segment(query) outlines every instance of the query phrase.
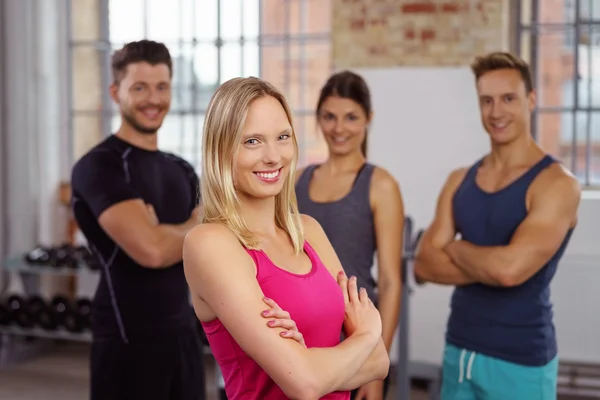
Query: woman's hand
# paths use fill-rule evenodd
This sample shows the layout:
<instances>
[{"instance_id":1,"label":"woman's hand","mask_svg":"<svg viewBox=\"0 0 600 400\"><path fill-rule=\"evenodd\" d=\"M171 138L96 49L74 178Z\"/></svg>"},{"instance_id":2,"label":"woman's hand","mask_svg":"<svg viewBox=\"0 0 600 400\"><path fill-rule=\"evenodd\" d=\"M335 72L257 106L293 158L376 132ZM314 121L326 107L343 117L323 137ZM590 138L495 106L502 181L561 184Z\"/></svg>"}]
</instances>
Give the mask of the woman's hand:
<instances>
[{"instance_id":1,"label":"woman's hand","mask_svg":"<svg viewBox=\"0 0 600 400\"><path fill-rule=\"evenodd\" d=\"M362 288L358 291L357 284L357 279L353 275L349 280L344 272L340 271L337 279L343 293L345 304L345 314L344 329L346 336L350 336L354 334L368 334L380 338L382 334L382 324L379 312L367 295L366 289Z\"/></svg>"},{"instance_id":2,"label":"woman's hand","mask_svg":"<svg viewBox=\"0 0 600 400\"><path fill-rule=\"evenodd\" d=\"M272 308L264 311L260 314L266 318L272 318L267 322L267 326L274 328L282 328L287 330L280 333L281 337L293 339L295 340L303 346L306 347L303 336L298 330L295 322L290 318L290 314L286 311L282 310L274 300L273 300L264 296L263 301Z\"/></svg>"},{"instance_id":3,"label":"woman's hand","mask_svg":"<svg viewBox=\"0 0 600 400\"><path fill-rule=\"evenodd\" d=\"M360 388L353 400L383 400L384 396L384 381L378 380L367 383Z\"/></svg>"}]
</instances>

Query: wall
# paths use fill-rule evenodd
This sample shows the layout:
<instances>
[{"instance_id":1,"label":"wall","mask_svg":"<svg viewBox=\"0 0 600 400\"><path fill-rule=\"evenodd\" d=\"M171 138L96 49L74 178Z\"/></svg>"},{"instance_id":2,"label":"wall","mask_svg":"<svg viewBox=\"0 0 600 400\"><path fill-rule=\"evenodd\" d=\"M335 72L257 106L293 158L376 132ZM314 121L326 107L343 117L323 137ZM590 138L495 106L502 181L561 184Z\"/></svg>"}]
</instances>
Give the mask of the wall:
<instances>
[{"instance_id":1,"label":"wall","mask_svg":"<svg viewBox=\"0 0 600 400\"><path fill-rule=\"evenodd\" d=\"M505 0L395 2L369 0L353 1L335 0L334 7L333 55L336 69L351 68L364 75L372 89L375 117L369 139L369 159L389 170L399 181L405 198L407 213L415 217L417 228L425 228L432 219L437 196L444 180L452 169L470 164L489 150L489 145L480 123L472 76L467 66L475 55L493 49L506 49L515 38L507 29L509 18L514 12ZM562 358L598 362L600 358L600 345L596 339L600 329L599 319L589 317L596 314L593 282L600 278L596 265L600 251L596 244L600 222L600 195L588 192L584 196L579 212L580 220L552 287L559 346ZM416 288L411 298L410 359L440 364L444 335L452 288L429 284ZM556 104L561 79L568 77L573 61L563 55L547 51L540 54L544 73L543 82L550 82L543 89L540 101L549 104ZM559 132L554 114L540 120L544 135L540 144L548 151L555 153L559 151L558 140ZM554 1L553 8L546 4L541 20L559 22L562 2ZM548 48L561 37L547 37L544 44ZM471 36L464 42L466 32Z\"/></svg>"}]
</instances>

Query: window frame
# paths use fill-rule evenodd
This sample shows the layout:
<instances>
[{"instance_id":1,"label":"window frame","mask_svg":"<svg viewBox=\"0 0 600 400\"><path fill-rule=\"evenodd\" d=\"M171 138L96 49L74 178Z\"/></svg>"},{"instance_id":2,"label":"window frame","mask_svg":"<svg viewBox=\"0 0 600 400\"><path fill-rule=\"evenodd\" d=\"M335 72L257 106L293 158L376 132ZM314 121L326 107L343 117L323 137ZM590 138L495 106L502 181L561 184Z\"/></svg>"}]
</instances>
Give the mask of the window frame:
<instances>
[{"instance_id":1,"label":"window frame","mask_svg":"<svg viewBox=\"0 0 600 400\"><path fill-rule=\"evenodd\" d=\"M283 93L289 98L292 81L291 64L295 63L304 67L298 68L300 87L304 88L308 79L307 56L307 44L316 43L331 44L331 27L329 26L326 32L312 33L307 32L308 12L308 3L315 0L295 0L299 7L296 15L292 16L290 1L284 0L282 4L285 32L278 34L265 33L263 22L264 0L258 0L258 35L255 40L258 47L258 75L263 78L263 50L265 46L274 45L282 46L285 52L284 82ZM111 39L109 10L110 0L98 0L100 33L99 40L74 40L72 32L73 15L72 10L72 0L68 0L68 61L69 77L73 76L72 71L76 68L73 56L74 49L79 46L93 47L101 53L101 75L102 91L101 110L83 111L100 117L103 138L112 133L112 120L115 115L113 103L108 90L111 83L111 71L110 62L114 44ZM223 46L232 43L239 44L242 53L241 60L243 65L244 47L249 38L244 38L244 29L239 39L223 39L221 16L223 9L222 0L212 0L216 2L217 18L217 28L216 37L209 42L216 47L217 84L221 84L222 77L221 70ZM75 158L73 145L74 121L78 114L74 107L72 77L69 81L68 96L69 118L68 122L70 149L70 157ZM304 126L304 118L299 118L295 121L298 134L299 166L306 160L306 148L308 140L304 137L311 128ZM147 0L143 0L143 7L143 37L149 37ZM296 117L314 115L314 109L292 106L292 114ZM195 117L204 118L206 110L184 110L171 110L170 115L176 115L182 111ZM178 147L179 153L201 152L201 142L195 150L190 148L181 141ZM291 33L291 18L299 18L300 33ZM292 57L291 53L292 45L301 48L299 57ZM303 104L307 91L301 88L299 94ZM333 72L333 61L329 58L329 73ZM207 44L206 40L196 40L194 47L198 44ZM242 5L241 14L242 26L244 19L244 10ZM200 169L200 161L194 166ZM179 94L173 93L174 98ZM253 37L251 42L255 43Z\"/></svg>"}]
</instances>

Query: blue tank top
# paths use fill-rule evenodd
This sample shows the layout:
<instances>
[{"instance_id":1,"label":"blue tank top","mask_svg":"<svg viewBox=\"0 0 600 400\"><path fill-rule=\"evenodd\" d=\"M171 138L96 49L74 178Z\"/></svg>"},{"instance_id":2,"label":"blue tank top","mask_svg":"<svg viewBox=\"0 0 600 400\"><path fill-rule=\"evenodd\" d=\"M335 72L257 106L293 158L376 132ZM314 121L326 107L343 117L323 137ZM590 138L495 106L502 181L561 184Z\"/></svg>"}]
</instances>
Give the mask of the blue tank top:
<instances>
[{"instance_id":1,"label":"blue tank top","mask_svg":"<svg viewBox=\"0 0 600 400\"><path fill-rule=\"evenodd\" d=\"M446 341L453 345L510 362L530 366L543 366L557 355L557 348L550 291L550 284L573 230L570 229L558 250L543 268L522 285L510 288L489 286L480 283L456 287L451 298L451 310L446 333ZM488 193L481 190L474 180L482 159L471 167L453 197L453 213L457 230L463 239L480 246L499 246L508 244L517 227L527 217L526 194L529 186L540 172L556 161L550 156L546 156L510 185L494 193Z\"/></svg>"}]
</instances>

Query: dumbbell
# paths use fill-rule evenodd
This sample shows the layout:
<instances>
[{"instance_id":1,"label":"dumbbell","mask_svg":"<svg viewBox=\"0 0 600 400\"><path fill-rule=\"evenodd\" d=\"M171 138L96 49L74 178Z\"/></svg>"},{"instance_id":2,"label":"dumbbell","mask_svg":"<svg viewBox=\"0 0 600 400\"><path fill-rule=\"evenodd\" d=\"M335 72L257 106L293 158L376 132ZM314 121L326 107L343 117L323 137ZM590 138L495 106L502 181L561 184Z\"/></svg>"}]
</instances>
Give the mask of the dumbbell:
<instances>
[{"instance_id":1,"label":"dumbbell","mask_svg":"<svg viewBox=\"0 0 600 400\"><path fill-rule=\"evenodd\" d=\"M74 333L82 333L86 327L86 317L82 317L78 311L78 307L66 298L62 296L55 296L52 301L52 307L59 323L61 325L67 330ZM81 309L85 308L84 301Z\"/></svg>"},{"instance_id":2,"label":"dumbbell","mask_svg":"<svg viewBox=\"0 0 600 400\"><path fill-rule=\"evenodd\" d=\"M84 298L80 298L82 299L77 300L76 305L77 315L84 330L85 329L89 329L91 324L91 300Z\"/></svg>"},{"instance_id":3,"label":"dumbbell","mask_svg":"<svg viewBox=\"0 0 600 400\"><path fill-rule=\"evenodd\" d=\"M19 326L27 329L32 328L34 324L33 320L28 312L27 307L27 301L20 296L16 295L11 295L7 300L7 306L10 317L10 320L15 322Z\"/></svg>"},{"instance_id":4,"label":"dumbbell","mask_svg":"<svg viewBox=\"0 0 600 400\"><path fill-rule=\"evenodd\" d=\"M11 317L9 309L6 305L2 304L0 304L0 326L6 326L10 325L11 321Z\"/></svg>"},{"instance_id":5,"label":"dumbbell","mask_svg":"<svg viewBox=\"0 0 600 400\"><path fill-rule=\"evenodd\" d=\"M59 324L57 318L54 314L51 308L45 300L38 296L34 296L27 301L27 311L34 324L37 325L46 330L56 330Z\"/></svg>"},{"instance_id":6,"label":"dumbbell","mask_svg":"<svg viewBox=\"0 0 600 400\"><path fill-rule=\"evenodd\" d=\"M38 246L24 256L24 260L28 265L45 266L50 265L52 260L52 249L47 247L42 246Z\"/></svg>"},{"instance_id":7,"label":"dumbbell","mask_svg":"<svg viewBox=\"0 0 600 400\"><path fill-rule=\"evenodd\" d=\"M99 270L99 264L96 257L92 253L87 247L83 246L77 246L75 250L76 257L80 263L87 265L88 268L92 270Z\"/></svg>"},{"instance_id":8,"label":"dumbbell","mask_svg":"<svg viewBox=\"0 0 600 400\"><path fill-rule=\"evenodd\" d=\"M78 267L78 262L75 249L69 244L64 244L60 246L55 248L54 248L51 254L51 265L55 267L64 267L73 268L73 269Z\"/></svg>"}]
</instances>

